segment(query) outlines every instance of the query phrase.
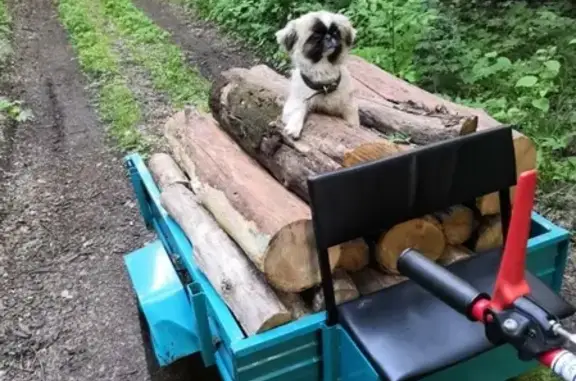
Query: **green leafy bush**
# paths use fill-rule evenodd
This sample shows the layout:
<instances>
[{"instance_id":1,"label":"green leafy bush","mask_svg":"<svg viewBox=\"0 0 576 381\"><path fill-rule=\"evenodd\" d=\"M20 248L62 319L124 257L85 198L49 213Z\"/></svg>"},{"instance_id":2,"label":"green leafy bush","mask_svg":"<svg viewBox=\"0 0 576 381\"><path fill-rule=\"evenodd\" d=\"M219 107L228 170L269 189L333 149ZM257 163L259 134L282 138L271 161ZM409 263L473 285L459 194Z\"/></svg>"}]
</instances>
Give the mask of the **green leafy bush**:
<instances>
[{"instance_id":1,"label":"green leafy bush","mask_svg":"<svg viewBox=\"0 0 576 381\"><path fill-rule=\"evenodd\" d=\"M538 2L477 0L335 0L328 1L220 0L187 0L203 17L213 20L242 39L282 69L288 63L274 40L274 33L289 20L311 10L324 9L341 12L348 15L359 32L354 53L390 72L427 90L459 103L483 108L501 122L515 124L519 130L531 137L538 145L538 162L543 186L554 185L559 182L576 182L576 100L576 8L567 0L542 5Z\"/></svg>"}]
</instances>

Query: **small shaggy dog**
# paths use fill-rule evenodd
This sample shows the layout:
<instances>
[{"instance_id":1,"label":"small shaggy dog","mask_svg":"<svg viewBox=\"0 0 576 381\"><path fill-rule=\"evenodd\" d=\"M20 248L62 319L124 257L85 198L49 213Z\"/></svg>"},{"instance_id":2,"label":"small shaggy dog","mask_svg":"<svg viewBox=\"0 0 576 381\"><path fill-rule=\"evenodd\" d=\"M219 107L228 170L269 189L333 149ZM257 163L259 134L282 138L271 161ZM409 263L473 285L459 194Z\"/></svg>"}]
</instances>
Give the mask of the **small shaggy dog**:
<instances>
[{"instance_id":1,"label":"small shaggy dog","mask_svg":"<svg viewBox=\"0 0 576 381\"><path fill-rule=\"evenodd\" d=\"M314 111L322 112L329 115L340 117L353 126L359 126L358 106L353 98L353 87L350 74L344 64L346 58L356 36L356 31L345 15L324 11L308 13L294 20L289 21L285 27L276 33L276 40L290 55L293 66L289 95L284 106L282 118L285 134L297 140L300 136L308 113Z\"/></svg>"}]
</instances>

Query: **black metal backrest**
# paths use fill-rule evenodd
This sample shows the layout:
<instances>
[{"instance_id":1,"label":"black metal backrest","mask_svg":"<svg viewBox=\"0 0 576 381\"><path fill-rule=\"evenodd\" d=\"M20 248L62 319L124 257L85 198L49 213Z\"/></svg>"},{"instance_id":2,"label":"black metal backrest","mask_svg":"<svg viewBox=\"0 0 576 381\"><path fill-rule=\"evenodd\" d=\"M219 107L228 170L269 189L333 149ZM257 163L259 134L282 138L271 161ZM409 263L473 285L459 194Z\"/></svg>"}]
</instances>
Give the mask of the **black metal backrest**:
<instances>
[{"instance_id":1,"label":"black metal backrest","mask_svg":"<svg viewBox=\"0 0 576 381\"><path fill-rule=\"evenodd\" d=\"M444 209L453 205L469 202L480 196L500 191L503 226L507 226L510 205L508 188L516 184L516 169L511 126L502 126L410 150L387 158L315 176L307 180L316 240L319 253L323 284L329 315L333 298L332 281L329 269L327 249L335 245L389 228L398 223Z\"/></svg>"}]
</instances>

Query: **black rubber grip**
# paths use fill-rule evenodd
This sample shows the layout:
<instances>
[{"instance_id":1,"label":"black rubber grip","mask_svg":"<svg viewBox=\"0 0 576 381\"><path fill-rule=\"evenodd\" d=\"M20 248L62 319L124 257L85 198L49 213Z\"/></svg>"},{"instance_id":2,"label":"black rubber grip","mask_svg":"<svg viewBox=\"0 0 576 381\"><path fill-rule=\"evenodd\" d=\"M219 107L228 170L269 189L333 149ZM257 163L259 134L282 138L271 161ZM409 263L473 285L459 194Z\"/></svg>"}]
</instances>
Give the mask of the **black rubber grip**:
<instances>
[{"instance_id":1,"label":"black rubber grip","mask_svg":"<svg viewBox=\"0 0 576 381\"><path fill-rule=\"evenodd\" d=\"M455 275L444 267L432 261L415 250L409 249L403 252L399 258L397 264L397 268L402 275L406 276L447 304L462 314L471 319L470 314L470 310L474 302L480 297L486 297L486 295L480 292L467 282L461 278Z\"/></svg>"}]
</instances>

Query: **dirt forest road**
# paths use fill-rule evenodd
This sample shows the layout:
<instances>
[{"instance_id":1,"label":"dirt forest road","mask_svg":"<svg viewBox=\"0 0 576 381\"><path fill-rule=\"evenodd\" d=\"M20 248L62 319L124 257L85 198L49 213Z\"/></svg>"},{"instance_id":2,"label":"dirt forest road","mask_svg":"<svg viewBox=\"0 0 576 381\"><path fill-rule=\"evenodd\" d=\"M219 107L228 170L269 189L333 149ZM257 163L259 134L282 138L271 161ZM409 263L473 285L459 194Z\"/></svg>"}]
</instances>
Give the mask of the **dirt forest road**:
<instances>
[{"instance_id":1,"label":"dirt forest road","mask_svg":"<svg viewBox=\"0 0 576 381\"><path fill-rule=\"evenodd\" d=\"M122 162L123 154L108 140L104 125L98 119L86 78L81 72L66 33L59 20L53 0L5 0L13 19L14 43L15 52L11 94L32 109L36 119L17 126L6 160L0 162L0 320L0 381L142 381L219 380L214 370L203 371L196 360L181 363L172 371L150 370L135 304L122 260L124 254L155 238L143 225ZM202 75L212 81L221 70L234 66L251 66L257 61L245 50L224 42L216 30L207 23L191 19L182 9L159 0L133 0L159 26L170 32L173 40L185 52L188 62L198 67ZM146 115L162 118L169 108L162 105L162 98L144 88L137 92L147 106ZM136 76L131 86L140 87L139 72L133 71ZM573 289L575 278L569 275L567 284ZM161 121L154 120L152 125L161 125Z\"/></svg>"},{"instance_id":2,"label":"dirt forest road","mask_svg":"<svg viewBox=\"0 0 576 381\"><path fill-rule=\"evenodd\" d=\"M1 278L0 331L2 380L144 380L145 361L135 307L121 263L122 254L143 244L152 237L143 228L123 171L121 157L106 144L104 131L91 107L85 88L85 81L75 62L73 53L50 0L35 0L10 3L13 17L16 49L15 66L15 89L21 90L20 96L34 111L35 121L19 126L14 139L9 172L3 200L9 211L0 224L0 240L4 249L0 257L5 276Z\"/></svg>"},{"instance_id":3,"label":"dirt forest road","mask_svg":"<svg viewBox=\"0 0 576 381\"><path fill-rule=\"evenodd\" d=\"M0 381L56 380L105 381L145 381L150 379L136 307L122 261L122 255L143 245L155 237L144 228L123 167L122 154L113 148L92 106L86 80L79 68L65 31L59 22L54 3L50 0L8 1L7 5L13 19L15 55L12 96L23 100L34 111L35 119L18 127L3 170L5 178L1 188L0 243L0 302ZM218 380L213 371L189 373L188 362L171 373L153 373L153 380Z\"/></svg>"}]
</instances>

